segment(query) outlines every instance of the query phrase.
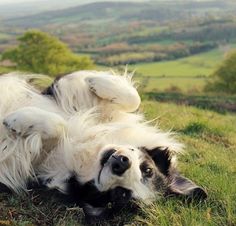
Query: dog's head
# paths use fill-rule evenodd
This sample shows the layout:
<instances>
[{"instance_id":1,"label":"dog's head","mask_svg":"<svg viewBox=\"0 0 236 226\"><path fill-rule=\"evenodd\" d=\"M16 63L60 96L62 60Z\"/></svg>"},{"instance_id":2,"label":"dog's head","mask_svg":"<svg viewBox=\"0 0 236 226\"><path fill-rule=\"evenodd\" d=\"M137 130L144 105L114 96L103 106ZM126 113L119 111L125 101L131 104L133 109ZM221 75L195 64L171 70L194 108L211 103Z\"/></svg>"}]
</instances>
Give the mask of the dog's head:
<instances>
[{"instance_id":1,"label":"dog's head","mask_svg":"<svg viewBox=\"0 0 236 226\"><path fill-rule=\"evenodd\" d=\"M136 148L128 146L118 146L112 145L106 147L101 151L100 162L100 167L95 183L96 187L101 191L106 191L118 187L122 187L128 189L132 192L132 197L139 200L149 203L154 200L157 194L162 194L166 191L168 184L167 179L163 173L166 169L158 168L154 160L148 152L148 151L143 148ZM168 156L165 164L171 164Z\"/></svg>"},{"instance_id":2,"label":"dog's head","mask_svg":"<svg viewBox=\"0 0 236 226\"><path fill-rule=\"evenodd\" d=\"M149 150L144 147L137 148L129 146L110 145L102 148L102 149L98 158L93 161L99 161L98 167L94 180L82 185L77 182L79 181L75 178L70 181L70 192L72 191L73 197L77 196L80 203L84 208L85 212L90 216L94 216L98 217L104 215L104 213L113 209L117 210L127 204L132 200L142 201L148 204L155 200L158 196L173 195L182 195L189 198L204 199L207 197L206 192L201 188L186 178L181 176L176 170L175 167L174 158L168 148L159 147Z\"/></svg>"}]
</instances>

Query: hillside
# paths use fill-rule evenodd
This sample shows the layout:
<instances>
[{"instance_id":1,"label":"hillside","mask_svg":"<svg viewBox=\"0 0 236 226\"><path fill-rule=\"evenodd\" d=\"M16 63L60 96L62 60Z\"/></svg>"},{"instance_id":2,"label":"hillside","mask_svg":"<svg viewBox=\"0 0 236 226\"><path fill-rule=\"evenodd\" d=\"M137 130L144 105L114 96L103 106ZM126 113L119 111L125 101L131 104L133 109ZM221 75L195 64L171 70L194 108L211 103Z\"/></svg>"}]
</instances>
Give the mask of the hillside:
<instances>
[{"instance_id":1,"label":"hillside","mask_svg":"<svg viewBox=\"0 0 236 226\"><path fill-rule=\"evenodd\" d=\"M231 13L235 12L236 8L236 3L225 1L206 1L202 2L194 1L143 1L139 2L125 1L106 1L102 2L96 2L83 5L60 10L48 11L34 15L4 20L7 25L26 27L26 28L44 26L49 24L75 22L97 20L125 20L123 21L132 20L154 20L161 21L181 19L194 16L200 16L206 12L217 11L220 13L224 11Z\"/></svg>"},{"instance_id":2,"label":"hillside","mask_svg":"<svg viewBox=\"0 0 236 226\"><path fill-rule=\"evenodd\" d=\"M6 0L2 2L0 0L0 19L4 19L15 18L32 15L48 11L63 9L64 9L76 6L87 4L94 2L95 2L116 1L114 0L49 0L51 1L43 0L36 0L34 1L22 0L18 4L18 2L14 3L13 0L9 2ZM131 2L145 2L150 0L128 0ZM125 1L127 0L120 0L120 2Z\"/></svg>"}]
</instances>

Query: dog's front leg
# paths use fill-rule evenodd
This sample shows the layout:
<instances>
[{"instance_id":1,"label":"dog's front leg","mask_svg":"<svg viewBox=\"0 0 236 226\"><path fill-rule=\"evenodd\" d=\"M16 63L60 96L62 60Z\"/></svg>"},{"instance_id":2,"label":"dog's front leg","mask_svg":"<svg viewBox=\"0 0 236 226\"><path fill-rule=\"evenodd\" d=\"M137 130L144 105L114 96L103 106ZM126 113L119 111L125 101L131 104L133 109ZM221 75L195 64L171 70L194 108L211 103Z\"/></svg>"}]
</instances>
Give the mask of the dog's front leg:
<instances>
[{"instance_id":1,"label":"dog's front leg","mask_svg":"<svg viewBox=\"0 0 236 226\"><path fill-rule=\"evenodd\" d=\"M61 136L65 128L66 123L64 119L58 114L42 110L38 108L34 107L25 107L9 114L3 121L3 123L7 130L10 136L16 137L20 136L21 137L27 137L34 134L39 134L43 140L52 139L57 138Z\"/></svg>"}]
</instances>

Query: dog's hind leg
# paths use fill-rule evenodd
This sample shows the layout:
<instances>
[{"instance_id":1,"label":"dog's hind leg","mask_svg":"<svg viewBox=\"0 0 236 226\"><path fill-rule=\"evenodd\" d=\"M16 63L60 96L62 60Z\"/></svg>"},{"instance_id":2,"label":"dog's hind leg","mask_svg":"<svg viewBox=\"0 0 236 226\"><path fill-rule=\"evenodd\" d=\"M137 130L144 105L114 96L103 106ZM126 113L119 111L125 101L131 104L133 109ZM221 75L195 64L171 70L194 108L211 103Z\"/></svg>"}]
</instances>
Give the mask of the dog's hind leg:
<instances>
[{"instance_id":1,"label":"dog's hind leg","mask_svg":"<svg viewBox=\"0 0 236 226\"><path fill-rule=\"evenodd\" d=\"M8 131L9 135L15 137L19 136L21 137L25 137L29 136L33 134L38 134L44 139L50 139L59 137L62 134L66 124L63 118L57 114L51 112L45 111L35 107L25 107L17 110L5 117L3 121L4 125Z\"/></svg>"},{"instance_id":2,"label":"dog's hind leg","mask_svg":"<svg viewBox=\"0 0 236 226\"><path fill-rule=\"evenodd\" d=\"M122 110L126 112L133 112L137 110L141 102L140 97L137 91L127 77L123 76L117 76L109 74L108 75L100 76L102 75L96 76L98 75L92 76L88 76L85 80L87 83L91 92L92 92L100 98L108 101L115 105L116 105Z\"/></svg>"}]
</instances>

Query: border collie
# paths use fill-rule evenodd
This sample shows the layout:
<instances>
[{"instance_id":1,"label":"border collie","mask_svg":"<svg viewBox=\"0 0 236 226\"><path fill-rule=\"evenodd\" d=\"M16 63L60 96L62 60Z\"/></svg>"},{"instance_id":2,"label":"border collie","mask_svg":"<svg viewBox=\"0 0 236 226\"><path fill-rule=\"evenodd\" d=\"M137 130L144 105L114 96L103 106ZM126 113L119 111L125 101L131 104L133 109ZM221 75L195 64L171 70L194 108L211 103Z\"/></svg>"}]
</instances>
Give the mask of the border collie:
<instances>
[{"instance_id":1,"label":"border collie","mask_svg":"<svg viewBox=\"0 0 236 226\"><path fill-rule=\"evenodd\" d=\"M178 143L169 132L163 132L146 122L141 114L135 113L140 105L140 97L129 75L118 76L109 72L80 71L58 78L45 90L41 92L28 84L28 80L34 78L34 75L28 76L9 74L0 77L0 115L1 119L0 130L0 183L16 192L27 191L27 185L29 181L40 181L50 189L56 189L62 193L70 196L76 203L82 207L87 215L97 217L101 216L109 209L117 210L131 201L135 200L149 204L159 196L175 194L181 195L191 198L206 198L206 192L201 188L188 179L180 175L176 168L176 155L182 151L182 144Z\"/></svg>"}]
</instances>

